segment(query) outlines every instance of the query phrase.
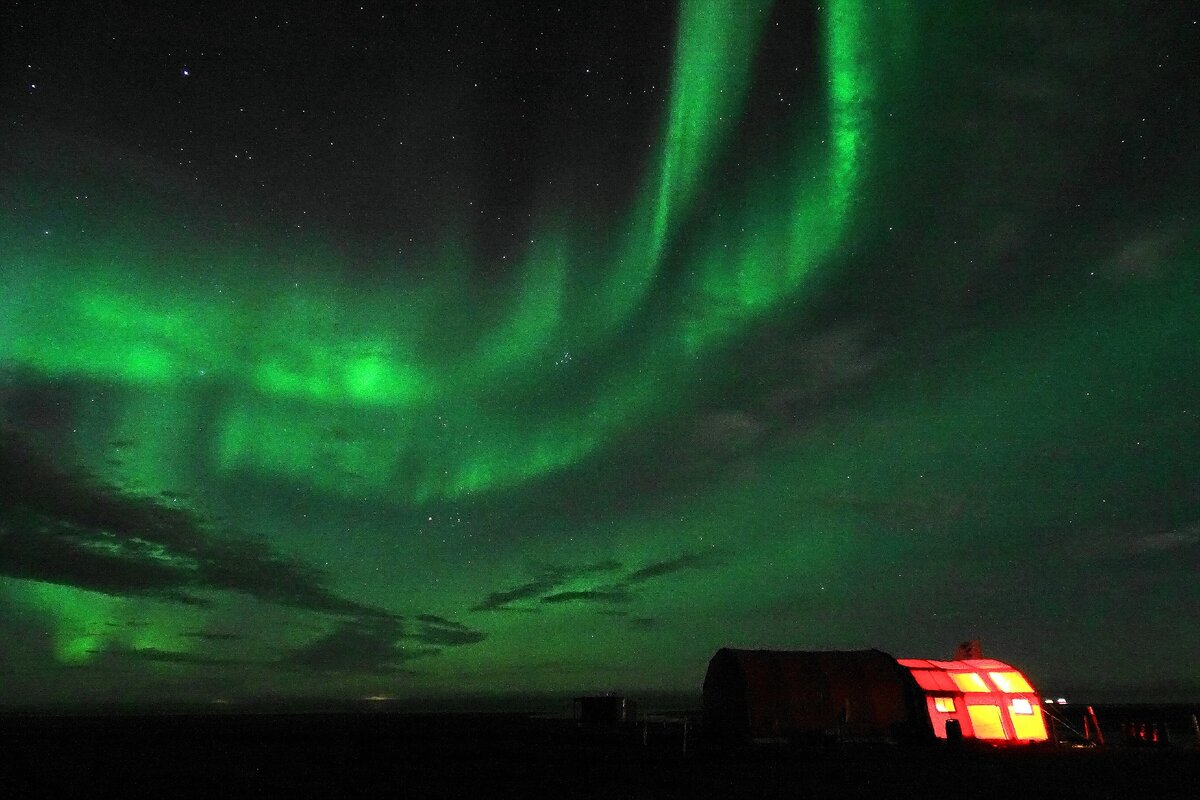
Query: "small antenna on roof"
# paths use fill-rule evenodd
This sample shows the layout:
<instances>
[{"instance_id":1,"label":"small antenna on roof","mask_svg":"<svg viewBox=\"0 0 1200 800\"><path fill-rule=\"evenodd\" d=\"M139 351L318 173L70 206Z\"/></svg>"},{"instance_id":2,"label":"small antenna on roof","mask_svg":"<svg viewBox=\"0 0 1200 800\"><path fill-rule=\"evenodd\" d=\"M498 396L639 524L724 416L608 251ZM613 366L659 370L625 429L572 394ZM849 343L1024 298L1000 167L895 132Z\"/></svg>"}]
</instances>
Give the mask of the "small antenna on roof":
<instances>
[{"instance_id":1,"label":"small antenna on roof","mask_svg":"<svg viewBox=\"0 0 1200 800\"><path fill-rule=\"evenodd\" d=\"M960 660L979 659L983 658L981 643L979 638L968 640L958 644L954 653L953 660Z\"/></svg>"}]
</instances>

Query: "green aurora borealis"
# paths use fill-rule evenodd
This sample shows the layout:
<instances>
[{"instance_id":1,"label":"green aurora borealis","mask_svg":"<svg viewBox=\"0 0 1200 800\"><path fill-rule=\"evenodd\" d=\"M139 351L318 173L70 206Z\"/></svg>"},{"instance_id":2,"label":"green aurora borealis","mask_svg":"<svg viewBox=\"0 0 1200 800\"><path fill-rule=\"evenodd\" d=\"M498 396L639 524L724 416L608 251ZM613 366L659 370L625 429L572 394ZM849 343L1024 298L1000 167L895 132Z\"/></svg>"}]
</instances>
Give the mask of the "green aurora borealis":
<instances>
[{"instance_id":1,"label":"green aurora borealis","mask_svg":"<svg viewBox=\"0 0 1200 800\"><path fill-rule=\"evenodd\" d=\"M520 245L502 253L471 234L474 216L441 217L433 197L418 240L402 249L328 222L303 228L216 188L189 186L154 153L130 156L47 117L29 96L9 106L0 212L0 636L0 702L142 701L698 688L707 659L718 646L877 647L902 656L939 657L970 635L1050 689L1173 698L1197 691L1200 542L1200 303L1195 78L1196 30L1183 12L1142 19L1116 2L1033 8L838 0L820 5L684 0L674 15L649 148L637 136L547 160L550 166L593 157L621 188L602 198L580 188L528 189ZM488 124L480 127L476 161L489 159ZM448 157L428 174L466 173Z\"/></svg>"}]
</instances>

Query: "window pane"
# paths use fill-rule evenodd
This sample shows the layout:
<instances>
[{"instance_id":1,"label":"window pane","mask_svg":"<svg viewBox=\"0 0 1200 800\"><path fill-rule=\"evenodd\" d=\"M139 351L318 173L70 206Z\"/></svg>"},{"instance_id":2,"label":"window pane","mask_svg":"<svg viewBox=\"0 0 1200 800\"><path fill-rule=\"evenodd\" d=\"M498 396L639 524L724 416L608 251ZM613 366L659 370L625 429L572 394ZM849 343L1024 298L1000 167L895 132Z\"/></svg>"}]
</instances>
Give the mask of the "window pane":
<instances>
[{"instance_id":1,"label":"window pane","mask_svg":"<svg viewBox=\"0 0 1200 800\"><path fill-rule=\"evenodd\" d=\"M1007 693L1024 693L1034 691L1030 685L1020 673L1013 671L1008 671L1004 672L990 672L989 676L1000 690Z\"/></svg>"},{"instance_id":2,"label":"window pane","mask_svg":"<svg viewBox=\"0 0 1200 800\"><path fill-rule=\"evenodd\" d=\"M961 692L988 692L990 691L979 674L975 673L951 673L951 677Z\"/></svg>"},{"instance_id":3,"label":"window pane","mask_svg":"<svg viewBox=\"0 0 1200 800\"><path fill-rule=\"evenodd\" d=\"M1010 717L1012 721L1016 740L1030 740L1043 741L1048 738L1040 707L1031 707L1031 714L1027 715L1021 714L1014 714Z\"/></svg>"},{"instance_id":4,"label":"window pane","mask_svg":"<svg viewBox=\"0 0 1200 800\"><path fill-rule=\"evenodd\" d=\"M976 738L983 739L1006 739L1001 718L1000 707L993 705L973 705L967 707Z\"/></svg>"}]
</instances>

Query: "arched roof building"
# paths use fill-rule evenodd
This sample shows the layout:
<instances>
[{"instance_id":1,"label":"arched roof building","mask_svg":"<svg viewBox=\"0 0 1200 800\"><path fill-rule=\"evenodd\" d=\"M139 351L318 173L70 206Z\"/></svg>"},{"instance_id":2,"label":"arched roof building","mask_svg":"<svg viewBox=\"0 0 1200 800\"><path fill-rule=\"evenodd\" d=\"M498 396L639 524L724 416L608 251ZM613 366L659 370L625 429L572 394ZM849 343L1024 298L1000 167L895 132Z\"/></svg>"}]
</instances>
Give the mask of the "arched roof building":
<instances>
[{"instance_id":1,"label":"arched roof building","mask_svg":"<svg viewBox=\"0 0 1200 800\"><path fill-rule=\"evenodd\" d=\"M987 740L997 743L1039 741L1047 738L1039 699L1024 675L1005 663L985 658L959 661L898 660L879 650L843 651L789 651L724 649L711 658L703 689L705 725L716 736L746 739L798 736L834 732L842 736L905 740L954 736Z\"/></svg>"}]
</instances>

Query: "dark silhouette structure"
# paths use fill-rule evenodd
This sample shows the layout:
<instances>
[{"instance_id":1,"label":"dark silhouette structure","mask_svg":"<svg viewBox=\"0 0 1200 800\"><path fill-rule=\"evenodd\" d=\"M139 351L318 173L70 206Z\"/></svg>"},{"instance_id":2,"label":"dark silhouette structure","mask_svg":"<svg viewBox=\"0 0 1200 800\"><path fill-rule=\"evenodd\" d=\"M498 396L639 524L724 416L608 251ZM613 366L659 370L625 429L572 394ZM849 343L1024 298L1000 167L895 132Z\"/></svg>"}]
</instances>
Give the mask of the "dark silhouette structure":
<instances>
[{"instance_id":1,"label":"dark silhouette structure","mask_svg":"<svg viewBox=\"0 0 1200 800\"><path fill-rule=\"evenodd\" d=\"M741 740L832 736L842 739L930 740L962 737L999 743L1025 743L1047 739L1040 699L1023 675L1008 664L987 658L941 661L896 658L879 650L843 651L789 651L722 649L711 658L703 689L704 728L712 738Z\"/></svg>"}]
</instances>

